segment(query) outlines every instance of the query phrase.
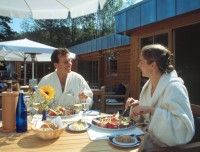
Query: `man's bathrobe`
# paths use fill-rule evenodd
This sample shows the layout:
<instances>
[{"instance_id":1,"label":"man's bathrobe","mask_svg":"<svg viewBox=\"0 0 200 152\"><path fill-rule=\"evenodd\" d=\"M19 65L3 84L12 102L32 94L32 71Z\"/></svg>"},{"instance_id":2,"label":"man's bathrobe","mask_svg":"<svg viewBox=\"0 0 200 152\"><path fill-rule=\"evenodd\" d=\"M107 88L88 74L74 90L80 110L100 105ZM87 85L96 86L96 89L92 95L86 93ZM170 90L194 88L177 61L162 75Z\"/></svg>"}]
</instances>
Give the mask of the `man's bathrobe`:
<instances>
[{"instance_id":1,"label":"man's bathrobe","mask_svg":"<svg viewBox=\"0 0 200 152\"><path fill-rule=\"evenodd\" d=\"M63 92L62 89L57 73L56 72L56 71L53 72L43 77L39 83L38 86L39 87L46 85L51 85L55 90L55 100L53 105L57 105L66 106L73 105L77 103L80 103L79 96L78 98L79 93L84 92L88 97L86 101L87 102L89 102L90 106L91 107L93 103L92 96L93 98L93 94L89 86L83 77L79 74L75 72L71 71L68 75L67 77L65 87Z\"/></svg>"},{"instance_id":2,"label":"man's bathrobe","mask_svg":"<svg viewBox=\"0 0 200 152\"><path fill-rule=\"evenodd\" d=\"M194 126L194 122L192 113L189 100L187 91L182 79L178 77L175 70L170 73L162 75L152 96L151 95L151 84L149 79L145 84L141 92L140 97L140 105L151 106L155 107L155 110L152 116L148 114L144 115L146 120L150 121L148 130L150 134L151 134L155 137L157 141L159 141L165 145L170 146L188 143L193 137L195 131Z\"/></svg>"}]
</instances>

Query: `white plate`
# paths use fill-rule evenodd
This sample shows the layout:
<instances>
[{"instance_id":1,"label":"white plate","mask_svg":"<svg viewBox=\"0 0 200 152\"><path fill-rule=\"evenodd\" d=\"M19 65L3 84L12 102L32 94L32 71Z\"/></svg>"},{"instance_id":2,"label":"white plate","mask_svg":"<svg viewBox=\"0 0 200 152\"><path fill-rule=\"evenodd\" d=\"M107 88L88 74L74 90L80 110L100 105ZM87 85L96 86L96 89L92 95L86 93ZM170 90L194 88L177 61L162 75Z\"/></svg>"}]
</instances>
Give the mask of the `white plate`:
<instances>
[{"instance_id":1,"label":"white plate","mask_svg":"<svg viewBox=\"0 0 200 152\"><path fill-rule=\"evenodd\" d=\"M72 126L73 123L71 123L67 125L66 129L73 132L82 132L87 130L90 126L90 124L86 123L85 122L85 127L80 130L81 129L74 129Z\"/></svg>"},{"instance_id":2,"label":"white plate","mask_svg":"<svg viewBox=\"0 0 200 152\"><path fill-rule=\"evenodd\" d=\"M125 130L130 129L135 127L135 125L133 124L127 127L119 128L104 128L96 125L92 123L91 124L91 125L99 129L112 131L123 130Z\"/></svg>"},{"instance_id":3,"label":"white plate","mask_svg":"<svg viewBox=\"0 0 200 152\"><path fill-rule=\"evenodd\" d=\"M115 138L119 136L111 137L109 137L109 142L113 145L118 147L127 148L131 148L136 147L140 145L141 141L139 138L139 137L133 135L129 135L131 136L131 139L132 137L134 141L131 143L127 143L119 142L116 140L117 139Z\"/></svg>"},{"instance_id":4,"label":"white plate","mask_svg":"<svg viewBox=\"0 0 200 152\"><path fill-rule=\"evenodd\" d=\"M100 112L95 110L89 110L83 113L86 115L89 116L96 116L100 114Z\"/></svg>"},{"instance_id":5,"label":"white plate","mask_svg":"<svg viewBox=\"0 0 200 152\"><path fill-rule=\"evenodd\" d=\"M130 129L135 127L135 126L134 122L132 125L125 127L125 126L121 128L107 128L101 127L93 123L93 122L92 120L91 125L94 126L96 128L104 130L108 130L112 131L119 130L125 130ZM96 119L100 118L99 116L98 118L94 118Z\"/></svg>"}]
</instances>

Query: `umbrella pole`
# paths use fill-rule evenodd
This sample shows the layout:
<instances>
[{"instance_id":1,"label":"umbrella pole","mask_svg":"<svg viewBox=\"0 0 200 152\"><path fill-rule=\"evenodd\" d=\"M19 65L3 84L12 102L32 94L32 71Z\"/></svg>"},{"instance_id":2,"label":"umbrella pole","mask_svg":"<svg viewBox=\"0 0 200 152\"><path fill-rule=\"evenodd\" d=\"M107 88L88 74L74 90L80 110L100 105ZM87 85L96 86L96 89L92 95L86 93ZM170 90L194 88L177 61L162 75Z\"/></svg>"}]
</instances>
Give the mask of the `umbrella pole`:
<instances>
[{"instance_id":1,"label":"umbrella pole","mask_svg":"<svg viewBox=\"0 0 200 152\"><path fill-rule=\"evenodd\" d=\"M34 61L32 61L32 81L34 78Z\"/></svg>"},{"instance_id":2,"label":"umbrella pole","mask_svg":"<svg viewBox=\"0 0 200 152\"><path fill-rule=\"evenodd\" d=\"M24 59L24 85L26 85L26 61Z\"/></svg>"},{"instance_id":3,"label":"umbrella pole","mask_svg":"<svg viewBox=\"0 0 200 152\"><path fill-rule=\"evenodd\" d=\"M36 59L36 53L32 53L30 54L32 61L32 81L34 78L34 63Z\"/></svg>"}]
</instances>

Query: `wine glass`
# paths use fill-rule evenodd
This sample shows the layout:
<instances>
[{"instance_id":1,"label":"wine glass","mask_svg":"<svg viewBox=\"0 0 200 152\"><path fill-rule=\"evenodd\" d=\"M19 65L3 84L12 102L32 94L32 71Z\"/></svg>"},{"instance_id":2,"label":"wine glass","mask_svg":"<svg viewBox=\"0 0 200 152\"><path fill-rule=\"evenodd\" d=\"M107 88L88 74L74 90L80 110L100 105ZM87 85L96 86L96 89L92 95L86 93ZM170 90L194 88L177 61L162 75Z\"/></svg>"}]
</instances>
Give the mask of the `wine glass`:
<instances>
[{"instance_id":1,"label":"wine glass","mask_svg":"<svg viewBox=\"0 0 200 152\"><path fill-rule=\"evenodd\" d=\"M84 113L88 110L89 110L89 104L86 100L85 102L82 102L83 109Z\"/></svg>"}]
</instances>

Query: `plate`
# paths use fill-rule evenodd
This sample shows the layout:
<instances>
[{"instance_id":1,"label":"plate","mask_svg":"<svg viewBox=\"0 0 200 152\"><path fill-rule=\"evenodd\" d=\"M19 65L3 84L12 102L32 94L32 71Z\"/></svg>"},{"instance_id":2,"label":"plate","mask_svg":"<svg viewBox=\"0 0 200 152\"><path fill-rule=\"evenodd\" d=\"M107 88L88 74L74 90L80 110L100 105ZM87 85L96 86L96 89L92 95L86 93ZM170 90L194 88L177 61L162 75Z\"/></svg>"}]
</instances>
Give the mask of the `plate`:
<instances>
[{"instance_id":1,"label":"plate","mask_svg":"<svg viewBox=\"0 0 200 152\"><path fill-rule=\"evenodd\" d=\"M93 119L91 123L91 125L95 127L96 128L104 130L111 130L109 131L118 130L125 130L130 129L135 127L135 125L133 121L129 122L131 123L126 126L121 125L120 127L116 128L112 128L102 127L97 124L97 122L98 122L100 118L105 118L103 117L98 117L94 119Z\"/></svg>"},{"instance_id":2,"label":"plate","mask_svg":"<svg viewBox=\"0 0 200 152\"><path fill-rule=\"evenodd\" d=\"M128 143L120 142L115 139L119 136L111 137L109 137L109 141L112 145L123 148L132 148L136 147L140 145L141 141L139 137L134 135L127 135L134 140L132 141L134 142Z\"/></svg>"},{"instance_id":3,"label":"plate","mask_svg":"<svg viewBox=\"0 0 200 152\"><path fill-rule=\"evenodd\" d=\"M89 110L83 113L86 115L89 116L96 116L100 114L100 112L95 110Z\"/></svg>"},{"instance_id":4,"label":"plate","mask_svg":"<svg viewBox=\"0 0 200 152\"><path fill-rule=\"evenodd\" d=\"M129 127L117 128L107 128L101 127L92 123L91 124L91 125L99 129L106 130L104 131L108 130L111 131L124 130L130 129L135 127L135 124L130 125Z\"/></svg>"},{"instance_id":5,"label":"plate","mask_svg":"<svg viewBox=\"0 0 200 152\"><path fill-rule=\"evenodd\" d=\"M78 128L74 128L73 126L75 122L71 122L73 123L68 124L66 128L68 130L74 132L82 132L87 130L90 126L90 124L83 122L82 122L84 125L84 127L79 129Z\"/></svg>"}]
</instances>

